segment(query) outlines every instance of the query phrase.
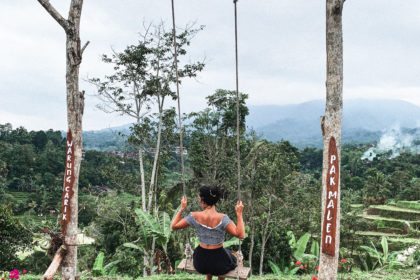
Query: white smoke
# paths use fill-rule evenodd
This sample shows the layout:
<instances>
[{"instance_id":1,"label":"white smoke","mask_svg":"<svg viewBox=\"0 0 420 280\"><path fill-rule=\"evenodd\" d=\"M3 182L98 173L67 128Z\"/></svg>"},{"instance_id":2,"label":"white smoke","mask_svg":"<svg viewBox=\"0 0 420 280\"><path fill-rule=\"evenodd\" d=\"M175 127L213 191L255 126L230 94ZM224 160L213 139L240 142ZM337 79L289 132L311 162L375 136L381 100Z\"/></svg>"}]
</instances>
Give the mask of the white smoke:
<instances>
[{"instance_id":1,"label":"white smoke","mask_svg":"<svg viewBox=\"0 0 420 280\"><path fill-rule=\"evenodd\" d=\"M378 144L370 148L362 155L361 159L367 159L371 161L378 155L387 153L390 151L392 152L389 158L391 159L399 156L402 152L406 152L417 153L419 147L413 146L414 138L412 135L402 132L400 126L396 126L391 129L387 131L382 135Z\"/></svg>"}]
</instances>

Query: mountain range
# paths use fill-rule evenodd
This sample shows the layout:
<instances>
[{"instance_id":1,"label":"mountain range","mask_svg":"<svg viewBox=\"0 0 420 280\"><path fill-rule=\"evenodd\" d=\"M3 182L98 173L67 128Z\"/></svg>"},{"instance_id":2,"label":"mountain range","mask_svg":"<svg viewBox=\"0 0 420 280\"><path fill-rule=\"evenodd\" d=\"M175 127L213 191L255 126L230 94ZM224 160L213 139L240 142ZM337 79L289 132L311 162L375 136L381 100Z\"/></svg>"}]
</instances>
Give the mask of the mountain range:
<instances>
[{"instance_id":1,"label":"mountain range","mask_svg":"<svg viewBox=\"0 0 420 280\"><path fill-rule=\"evenodd\" d=\"M257 133L268 140L273 141L287 140L299 147L311 146L320 147L322 144L322 136L320 126L320 118L325 112L325 101L321 100L314 100L305 103L290 105L249 106L250 114L247 120L248 127L252 127ZM406 128L411 129L420 127L420 107L408 102L400 100L378 99L353 99L343 101L343 143L363 143L377 141L386 130L398 128Z\"/></svg>"},{"instance_id":2,"label":"mountain range","mask_svg":"<svg viewBox=\"0 0 420 280\"><path fill-rule=\"evenodd\" d=\"M320 126L320 117L325 113L325 100L314 100L298 104L286 105L272 105L248 106L250 112L247 118L247 126L249 130L253 129L262 138L272 141L288 140L294 145L300 148L311 146L320 148L322 144L322 136ZM385 99L354 99L343 101L343 143L359 143L376 142L388 129L415 129L420 127L420 107L406 101ZM86 148L104 149L108 144L95 142L99 139L107 139L109 145L118 138L116 132L127 132L129 125L104 129L97 131L86 131L83 136Z\"/></svg>"}]
</instances>

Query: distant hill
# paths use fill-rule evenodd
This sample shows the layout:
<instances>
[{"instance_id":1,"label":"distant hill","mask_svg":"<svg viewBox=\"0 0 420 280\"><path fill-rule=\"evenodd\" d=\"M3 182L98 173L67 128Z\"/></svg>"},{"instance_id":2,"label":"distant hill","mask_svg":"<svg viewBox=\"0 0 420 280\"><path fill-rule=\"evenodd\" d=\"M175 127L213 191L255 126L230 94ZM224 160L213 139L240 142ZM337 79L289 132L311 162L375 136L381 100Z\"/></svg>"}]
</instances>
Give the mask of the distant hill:
<instances>
[{"instance_id":1,"label":"distant hill","mask_svg":"<svg viewBox=\"0 0 420 280\"><path fill-rule=\"evenodd\" d=\"M116 127L93 131L83 131L83 145L85 149L90 150L108 151L121 150L125 150L126 146L125 135L129 134L129 130L130 124L125 125Z\"/></svg>"},{"instance_id":2,"label":"distant hill","mask_svg":"<svg viewBox=\"0 0 420 280\"><path fill-rule=\"evenodd\" d=\"M413 134L417 140L419 131L415 128L420 128L420 107L405 101L397 100L390 100L355 99L343 101L343 143L362 143L378 141L385 131L397 127L403 128L404 133ZM297 147L302 148L309 146L322 147L322 137L320 127L320 116L324 115L325 109L325 100L314 100L305 103L289 105L249 106L250 113L247 119L248 130L252 128L262 137L272 141L288 140ZM112 150L124 148L124 139L119 136L118 132L129 134L129 124L95 131L83 131L84 148L88 149L105 150Z\"/></svg>"},{"instance_id":3,"label":"distant hill","mask_svg":"<svg viewBox=\"0 0 420 280\"><path fill-rule=\"evenodd\" d=\"M324 115L325 109L325 101L321 100L315 100L299 104L287 105L249 106L250 114L247 119L247 124L249 128L253 128L259 135L271 141L287 140L301 148L308 146L322 147L322 137L320 127L320 116ZM378 141L384 131L393 127L410 128L415 128L420 127L420 107L405 101L394 100L353 99L355 100L345 100L343 106L343 143L361 143Z\"/></svg>"}]
</instances>

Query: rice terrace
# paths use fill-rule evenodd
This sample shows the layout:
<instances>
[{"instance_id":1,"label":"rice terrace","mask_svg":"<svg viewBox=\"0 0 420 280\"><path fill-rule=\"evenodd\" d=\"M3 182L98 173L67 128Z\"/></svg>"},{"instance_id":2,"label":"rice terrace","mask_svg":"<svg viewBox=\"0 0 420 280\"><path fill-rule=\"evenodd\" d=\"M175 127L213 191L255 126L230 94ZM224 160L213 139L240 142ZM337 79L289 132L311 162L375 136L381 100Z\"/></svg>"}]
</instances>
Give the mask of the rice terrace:
<instances>
[{"instance_id":1,"label":"rice terrace","mask_svg":"<svg viewBox=\"0 0 420 280\"><path fill-rule=\"evenodd\" d=\"M203 1L181 0L61 0L5 1L0 2L1 66L0 93L0 279L35 279L94 280L134 279L167 280L232 279L243 280L299 279L318 280L420 280L420 38L420 1L300 0L223 0Z\"/></svg>"}]
</instances>

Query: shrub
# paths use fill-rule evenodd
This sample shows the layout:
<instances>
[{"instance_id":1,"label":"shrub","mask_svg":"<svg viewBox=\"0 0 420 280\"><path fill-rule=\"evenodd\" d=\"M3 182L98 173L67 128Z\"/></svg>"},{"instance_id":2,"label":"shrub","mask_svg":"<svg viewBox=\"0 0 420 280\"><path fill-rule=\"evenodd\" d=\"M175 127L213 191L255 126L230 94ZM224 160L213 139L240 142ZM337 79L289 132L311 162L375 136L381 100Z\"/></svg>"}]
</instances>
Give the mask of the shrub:
<instances>
[{"instance_id":1,"label":"shrub","mask_svg":"<svg viewBox=\"0 0 420 280\"><path fill-rule=\"evenodd\" d=\"M24 228L16 217L13 217L13 213L10 206L0 205L0 267L3 269L10 270L14 269L19 265L19 261L16 254L18 251L22 251L26 249L30 246L32 239L31 234Z\"/></svg>"}]
</instances>

